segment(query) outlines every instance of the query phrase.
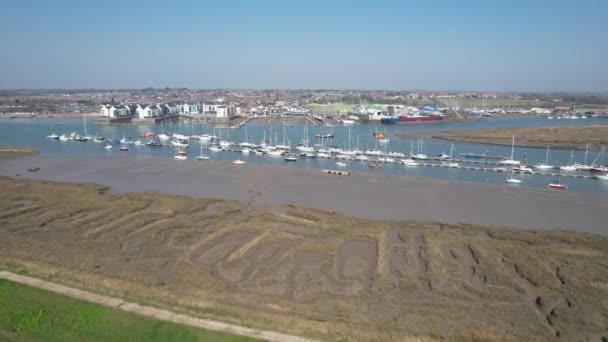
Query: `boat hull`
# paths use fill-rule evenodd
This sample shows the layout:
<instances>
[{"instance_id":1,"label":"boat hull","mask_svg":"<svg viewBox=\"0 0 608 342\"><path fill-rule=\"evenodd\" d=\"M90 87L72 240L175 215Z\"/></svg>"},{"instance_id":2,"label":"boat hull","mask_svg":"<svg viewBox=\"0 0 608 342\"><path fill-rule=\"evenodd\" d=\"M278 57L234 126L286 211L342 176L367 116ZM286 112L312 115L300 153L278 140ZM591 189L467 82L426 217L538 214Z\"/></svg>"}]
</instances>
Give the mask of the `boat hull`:
<instances>
[{"instance_id":1,"label":"boat hull","mask_svg":"<svg viewBox=\"0 0 608 342\"><path fill-rule=\"evenodd\" d=\"M404 116L385 118L381 118L381 123L386 124L408 125L415 124L428 124L441 123L445 119L445 115L431 115L427 116Z\"/></svg>"}]
</instances>

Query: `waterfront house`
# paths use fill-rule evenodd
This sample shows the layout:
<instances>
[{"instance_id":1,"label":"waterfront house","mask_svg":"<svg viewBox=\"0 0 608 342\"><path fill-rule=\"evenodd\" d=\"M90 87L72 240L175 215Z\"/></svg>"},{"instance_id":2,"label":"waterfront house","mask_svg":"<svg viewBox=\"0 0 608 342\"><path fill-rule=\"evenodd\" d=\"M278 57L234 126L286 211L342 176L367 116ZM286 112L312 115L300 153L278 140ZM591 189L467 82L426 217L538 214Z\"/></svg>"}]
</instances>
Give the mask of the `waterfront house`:
<instances>
[{"instance_id":1,"label":"waterfront house","mask_svg":"<svg viewBox=\"0 0 608 342\"><path fill-rule=\"evenodd\" d=\"M180 106L179 106L175 104L162 104L161 107L163 115L178 115L180 112Z\"/></svg>"},{"instance_id":2,"label":"waterfront house","mask_svg":"<svg viewBox=\"0 0 608 342\"><path fill-rule=\"evenodd\" d=\"M138 115L140 119L149 118L159 117L159 116L163 115L163 111L159 105L145 105L143 106L139 106L138 109Z\"/></svg>"},{"instance_id":3,"label":"waterfront house","mask_svg":"<svg viewBox=\"0 0 608 342\"><path fill-rule=\"evenodd\" d=\"M180 109L181 113L186 114L197 114L201 112L201 108L200 104L197 103L193 104L188 104L186 103L182 105L181 104Z\"/></svg>"},{"instance_id":4,"label":"waterfront house","mask_svg":"<svg viewBox=\"0 0 608 342\"><path fill-rule=\"evenodd\" d=\"M102 106L100 113L102 117L116 118L127 117L130 115L130 108L124 105L112 105L108 104Z\"/></svg>"}]
</instances>

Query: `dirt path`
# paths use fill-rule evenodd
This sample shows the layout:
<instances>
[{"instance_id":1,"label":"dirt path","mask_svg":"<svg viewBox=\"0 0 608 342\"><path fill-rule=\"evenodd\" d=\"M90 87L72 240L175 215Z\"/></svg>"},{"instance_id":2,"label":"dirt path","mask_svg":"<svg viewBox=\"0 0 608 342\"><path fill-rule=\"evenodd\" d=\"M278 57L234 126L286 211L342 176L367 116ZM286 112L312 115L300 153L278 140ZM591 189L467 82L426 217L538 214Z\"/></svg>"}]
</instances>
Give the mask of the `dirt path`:
<instances>
[{"instance_id":1,"label":"dirt path","mask_svg":"<svg viewBox=\"0 0 608 342\"><path fill-rule=\"evenodd\" d=\"M120 310L155 319L194 327L209 330L244 336L263 340L280 342L284 341L289 342L310 342L315 341L308 339L279 333L270 331L258 330L194 317L175 313L169 311L124 301L120 299L97 294L65 286L35 278L16 274L5 271L0 271L0 278L33 287L53 292L58 294Z\"/></svg>"}]
</instances>

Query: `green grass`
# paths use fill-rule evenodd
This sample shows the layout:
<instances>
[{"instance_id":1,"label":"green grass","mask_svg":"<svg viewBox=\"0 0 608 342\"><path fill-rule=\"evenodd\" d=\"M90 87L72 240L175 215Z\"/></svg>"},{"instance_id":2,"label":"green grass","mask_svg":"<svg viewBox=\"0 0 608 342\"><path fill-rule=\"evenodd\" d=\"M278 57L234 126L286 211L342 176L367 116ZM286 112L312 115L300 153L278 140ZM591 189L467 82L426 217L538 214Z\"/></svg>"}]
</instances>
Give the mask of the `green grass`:
<instances>
[{"instance_id":1,"label":"green grass","mask_svg":"<svg viewBox=\"0 0 608 342\"><path fill-rule=\"evenodd\" d=\"M0 280L0 341L127 341L131 342L142 341L256 341L249 338L201 330L176 324L148 319L135 315L78 300L4 280Z\"/></svg>"}]
</instances>

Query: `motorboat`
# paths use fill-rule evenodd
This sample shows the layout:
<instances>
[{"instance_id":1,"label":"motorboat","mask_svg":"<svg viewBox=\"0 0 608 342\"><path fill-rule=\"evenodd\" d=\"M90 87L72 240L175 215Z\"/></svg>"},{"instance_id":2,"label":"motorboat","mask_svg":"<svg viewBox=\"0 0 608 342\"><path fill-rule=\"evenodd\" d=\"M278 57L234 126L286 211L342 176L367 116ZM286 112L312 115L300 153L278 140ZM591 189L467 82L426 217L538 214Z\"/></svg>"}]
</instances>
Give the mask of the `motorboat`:
<instances>
[{"instance_id":1,"label":"motorboat","mask_svg":"<svg viewBox=\"0 0 608 342\"><path fill-rule=\"evenodd\" d=\"M213 145L215 146L211 146L210 145L209 150L213 152L219 152L224 150L220 147Z\"/></svg>"},{"instance_id":2,"label":"motorboat","mask_svg":"<svg viewBox=\"0 0 608 342\"><path fill-rule=\"evenodd\" d=\"M127 146L123 145L119 147L119 151L129 151L129 148Z\"/></svg>"},{"instance_id":3,"label":"motorboat","mask_svg":"<svg viewBox=\"0 0 608 342\"><path fill-rule=\"evenodd\" d=\"M162 147L163 145L158 142L154 141L155 140L151 140L145 143L145 145L149 147Z\"/></svg>"},{"instance_id":4,"label":"motorboat","mask_svg":"<svg viewBox=\"0 0 608 342\"><path fill-rule=\"evenodd\" d=\"M55 133L51 133L53 134L47 136L48 139L58 139L61 137L57 134Z\"/></svg>"},{"instance_id":5,"label":"motorboat","mask_svg":"<svg viewBox=\"0 0 608 342\"><path fill-rule=\"evenodd\" d=\"M72 138L66 134L62 134L59 138L60 141L67 141L72 140Z\"/></svg>"},{"instance_id":6,"label":"motorboat","mask_svg":"<svg viewBox=\"0 0 608 342\"><path fill-rule=\"evenodd\" d=\"M179 151L174 157L175 160L187 160L187 153L184 151Z\"/></svg>"},{"instance_id":7,"label":"motorboat","mask_svg":"<svg viewBox=\"0 0 608 342\"><path fill-rule=\"evenodd\" d=\"M318 154L317 152L317 157L320 158L329 158L329 154L321 152L319 152Z\"/></svg>"},{"instance_id":8,"label":"motorboat","mask_svg":"<svg viewBox=\"0 0 608 342\"><path fill-rule=\"evenodd\" d=\"M105 146L106 151L107 150L111 150L113 148L112 145L108 144Z\"/></svg>"},{"instance_id":9,"label":"motorboat","mask_svg":"<svg viewBox=\"0 0 608 342\"><path fill-rule=\"evenodd\" d=\"M347 167L347 164L342 162L338 162L335 164L339 167Z\"/></svg>"},{"instance_id":10,"label":"motorboat","mask_svg":"<svg viewBox=\"0 0 608 342\"><path fill-rule=\"evenodd\" d=\"M368 168L373 169L379 169L383 167L381 164L369 163L368 166Z\"/></svg>"},{"instance_id":11,"label":"motorboat","mask_svg":"<svg viewBox=\"0 0 608 342\"><path fill-rule=\"evenodd\" d=\"M106 141L106 140L105 136L101 135L103 136L95 136L93 139L94 142L98 143L102 143Z\"/></svg>"},{"instance_id":12,"label":"motorboat","mask_svg":"<svg viewBox=\"0 0 608 342\"><path fill-rule=\"evenodd\" d=\"M595 178L599 180L608 181L608 174L605 174L601 175L596 175Z\"/></svg>"},{"instance_id":13,"label":"motorboat","mask_svg":"<svg viewBox=\"0 0 608 342\"><path fill-rule=\"evenodd\" d=\"M244 164L246 163L242 160L235 160L231 163L236 164Z\"/></svg>"},{"instance_id":14,"label":"motorboat","mask_svg":"<svg viewBox=\"0 0 608 342\"><path fill-rule=\"evenodd\" d=\"M297 161L297 156L293 155L288 155L283 159L288 162L293 162Z\"/></svg>"},{"instance_id":15,"label":"motorboat","mask_svg":"<svg viewBox=\"0 0 608 342\"><path fill-rule=\"evenodd\" d=\"M405 154L404 153L396 152L390 152L386 155L389 157L400 158L405 158Z\"/></svg>"},{"instance_id":16,"label":"motorboat","mask_svg":"<svg viewBox=\"0 0 608 342\"><path fill-rule=\"evenodd\" d=\"M522 173L529 173L529 174L533 173L533 170L530 168L526 166L518 166L520 167L515 167L513 168L513 172Z\"/></svg>"},{"instance_id":17,"label":"motorboat","mask_svg":"<svg viewBox=\"0 0 608 342\"><path fill-rule=\"evenodd\" d=\"M159 140L164 141L170 140L171 137L167 134L166 133L162 133L157 136L157 137Z\"/></svg>"},{"instance_id":18,"label":"motorboat","mask_svg":"<svg viewBox=\"0 0 608 342\"><path fill-rule=\"evenodd\" d=\"M196 160L209 160L210 158L209 156L205 155L200 155L196 157Z\"/></svg>"},{"instance_id":19,"label":"motorboat","mask_svg":"<svg viewBox=\"0 0 608 342\"><path fill-rule=\"evenodd\" d=\"M357 155L355 158L355 160L360 161L368 161L369 159L370 158L365 155Z\"/></svg>"},{"instance_id":20,"label":"motorboat","mask_svg":"<svg viewBox=\"0 0 608 342\"><path fill-rule=\"evenodd\" d=\"M177 147L187 147L189 146L189 142L186 140L172 140L171 143L172 146Z\"/></svg>"},{"instance_id":21,"label":"motorboat","mask_svg":"<svg viewBox=\"0 0 608 342\"><path fill-rule=\"evenodd\" d=\"M145 145L145 143L144 142L140 140L136 140L134 143L134 145L139 146Z\"/></svg>"},{"instance_id":22,"label":"motorboat","mask_svg":"<svg viewBox=\"0 0 608 342\"><path fill-rule=\"evenodd\" d=\"M419 163L412 159L408 158L406 159L404 159L400 162L405 166L419 166Z\"/></svg>"}]
</instances>

